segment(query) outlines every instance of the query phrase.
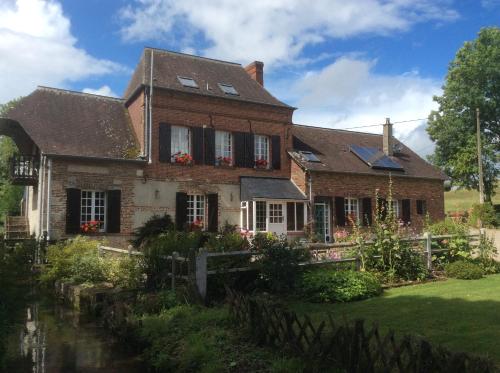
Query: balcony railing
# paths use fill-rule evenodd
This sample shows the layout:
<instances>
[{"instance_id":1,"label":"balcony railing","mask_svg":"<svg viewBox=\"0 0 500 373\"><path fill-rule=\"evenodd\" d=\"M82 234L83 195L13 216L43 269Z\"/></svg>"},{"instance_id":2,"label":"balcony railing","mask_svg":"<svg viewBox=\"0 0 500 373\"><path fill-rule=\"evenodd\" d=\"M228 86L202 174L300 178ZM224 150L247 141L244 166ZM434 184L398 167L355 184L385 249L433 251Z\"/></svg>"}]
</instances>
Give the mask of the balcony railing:
<instances>
[{"instance_id":1,"label":"balcony railing","mask_svg":"<svg viewBox=\"0 0 500 373\"><path fill-rule=\"evenodd\" d=\"M36 185L38 181L38 164L37 160L34 156L22 155L14 155L10 160L10 176L12 184L17 185Z\"/></svg>"}]
</instances>

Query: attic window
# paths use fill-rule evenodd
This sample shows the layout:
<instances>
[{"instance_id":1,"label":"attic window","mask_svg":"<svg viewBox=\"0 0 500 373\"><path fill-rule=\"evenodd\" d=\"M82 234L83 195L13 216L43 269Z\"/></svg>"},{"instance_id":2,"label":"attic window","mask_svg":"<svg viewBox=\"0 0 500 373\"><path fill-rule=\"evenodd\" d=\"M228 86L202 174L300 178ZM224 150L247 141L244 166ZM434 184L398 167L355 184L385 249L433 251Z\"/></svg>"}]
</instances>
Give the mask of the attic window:
<instances>
[{"instance_id":1,"label":"attic window","mask_svg":"<svg viewBox=\"0 0 500 373\"><path fill-rule=\"evenodd\" d=\"M236 90L231 84L219 83L218 84L220 88L225 94L234 95L239 95L239 94Z\"/></svg>"},{"instance_id":2,"label":"attic window","mask_svg":"<svg viewBox=\"0 0 500 373\"><path fill-rule=\"evenodd\" d=\"M306 161L311 162L315 162L319 163L321 162L317 156L313 153L309 151L299 151L300 154Z\"/></svg>"},{"instance_id":3,"label":"attic window","mask_svg":"<svg viewBox=\"0 0 500 373\"><path fill-rule=\"evenodd\" d=\"M179 81L184 87L193 88L199 88L197 84L192 78L177 76L177 77Z\"/></svg>"}]
</instances>

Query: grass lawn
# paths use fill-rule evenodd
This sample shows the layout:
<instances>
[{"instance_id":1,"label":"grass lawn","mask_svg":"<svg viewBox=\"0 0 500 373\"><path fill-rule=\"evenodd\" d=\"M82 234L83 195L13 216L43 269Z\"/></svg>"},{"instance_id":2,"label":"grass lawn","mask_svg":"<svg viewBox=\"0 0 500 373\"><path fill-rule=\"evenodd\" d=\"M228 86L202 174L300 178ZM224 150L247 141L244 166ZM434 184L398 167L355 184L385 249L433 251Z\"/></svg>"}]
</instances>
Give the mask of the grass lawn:
<instances>
[{"instance_id":1,"label":"grass lawn","mask_svg":"<svg viewBox=\"0 0 500 373\"><path fill-rule=\"evenodd\" d=\"M479 193L474 190L464 190L457 190L445 192L445 211L455 211L457 210L462 211L471 208L473 204L479 203ZM496 187L496 194L493 198L493 204L500 204L500 187Z\"/></svg>"},{"instance_id":2,"label":"grass lawn","mask_svg":"<svg viewBox=\"0 0 500 373\"><path fill-rule=\"evenodd\" d=\"M365 319L368 323L377 322L383 331L392 329L400 336L406 334L421 335L433 342L441 344L455 351L462 351L490 357L500 364L500 275L491 275L479 280L450 280L391 289L386 291L383 296L362 301L339 304L315 304L303 302L291 302L290 307L298 313L307 313L315 321L326 319L328 312L341 321L345 317L350 320L358 318Z\"/></svg>"}]
</instances>

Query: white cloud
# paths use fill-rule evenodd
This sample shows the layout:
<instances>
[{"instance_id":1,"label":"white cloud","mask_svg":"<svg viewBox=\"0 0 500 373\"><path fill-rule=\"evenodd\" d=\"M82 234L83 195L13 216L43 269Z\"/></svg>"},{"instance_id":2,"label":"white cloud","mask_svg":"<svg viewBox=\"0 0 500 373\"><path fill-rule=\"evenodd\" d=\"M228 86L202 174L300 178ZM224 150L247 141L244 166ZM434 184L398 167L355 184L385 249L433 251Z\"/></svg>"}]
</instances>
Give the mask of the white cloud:
<instances>
[{"instance_id":1,"label":"white cloud","mask_svg":"<svg viewBox=\"0 0 500 373\"><path fill-rule=\"evenodd\" d=\"M105 96L112 97L118 97L118 96L108 85L104 85L99 88L95 89L89 88L84 88L83 91L84 93L88 93L92 94Z\"/></svg>"},{"instance_id":2,"label":"white cloud","mask_svg":"<svg viewBox=\"0 0 500 373\"><path fill-rule=\"evenodd\" d=\"M70 82L101 75L125 70L123 67L111 61L94 58L83 49L76 47L77 40L72 34L70 28L70 21L63 13L61 5L56 0L2 0L0 4L0 66L0 74L2 81L0 88L0 102L5 102L18 96L27 94L38 85L65 86Z\"/></svg>"},{"instance_id":3,"label":"white cloud","mask_svg":"<svg viewBox=\"0 0 500 373\"><path fill-rule=\"evenodd\" d=\"M413 23L431 21L449 21L458 18L458 13L448 7L448 0L358 0L354 1L334 0L256 0L248 2L232 0L200 1L195 0L136 0L134 4L121 9L120 14L123 24L121 31L123 39L129 41L165 40L182 50L195 50L199 53L213 57L245 62L257 59L264 61L269 66L276 64L290 64L300 58L301 53L306 46L321 42L329 38L345 38L363 34L388 34L409 29ZM201 46L199 40L205 40Z\"/></svg>"},{"instance_id":4,"label":"white cloud","mask_svg":"<svg viewBox=\"0 0 500 373\"><path fill-rule=\"evenodd\" d=\"M343 56L321 70L308 72L294 82L283 81L269 88L279 97L299 108L294 115L295 123L337 128L347 128L384 123L386 117L390 117L392 122L426 118L432 109L437 108L432 99L433 95L440 94L440 82L422 77L416 72L399 75L380 75L372 71L377 62ZM425 132L426 120L403 123L394 125L395 136L423 156L433 152L432 143ZM382 126L355 129L359 131L381 133Z\"/></svg>"}]
</instances>

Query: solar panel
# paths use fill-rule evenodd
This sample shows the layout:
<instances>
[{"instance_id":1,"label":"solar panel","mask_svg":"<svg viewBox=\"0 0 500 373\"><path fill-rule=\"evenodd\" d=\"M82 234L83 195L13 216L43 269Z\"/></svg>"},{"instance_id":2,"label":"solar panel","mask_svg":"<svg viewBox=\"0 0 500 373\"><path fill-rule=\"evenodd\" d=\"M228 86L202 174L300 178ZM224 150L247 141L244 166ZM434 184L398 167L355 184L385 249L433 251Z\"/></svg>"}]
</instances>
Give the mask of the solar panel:
<instances>
[{"instance_id":1,"label":"solar panel","mask_svg":"<svg viewBox=\"0 0 500 373\"><path fill-rule=\"evenodd\" d=\"M321 163L321 162L317 156L313 153L309 151L299 151L299 152L304 159L309 162L316 162Z\"/></svg>"},{"instance_id":2,"label":"solar panel","mask_svg":"<svg viewBox=\"0 0 500 373\"><path fill-rule=\"evenodd\" d=\"M351 145L350 148L351 152L352 152L373 169L382 169L400 171L404 171L404 168L396 161L387 156L385 153L376 148L370 147L364 147L356 145Z\"/></svg>"},{"instance_id":3,"label":"solar panel","mask_svg":"<svg viewBox=\"0 0 500 373\"><path fill-rule=\"evenodd\" d=\"M196 82L192 78L177 76L179 77L177 77L180 83L185 87L194 88L198 88L198 86Z\"/></svg>"},{"instance_id":4,"label":"solar panel","mask_svg":"<svg viewBox=\"0 0 500 373\"><path fill-rule=\"evenodd\" d=\"M218 83L219 86L222 91L227 94L232 95L239 95L239 94L235 88L230 84L220 83Z\"/></svg>"}]
</instances>

